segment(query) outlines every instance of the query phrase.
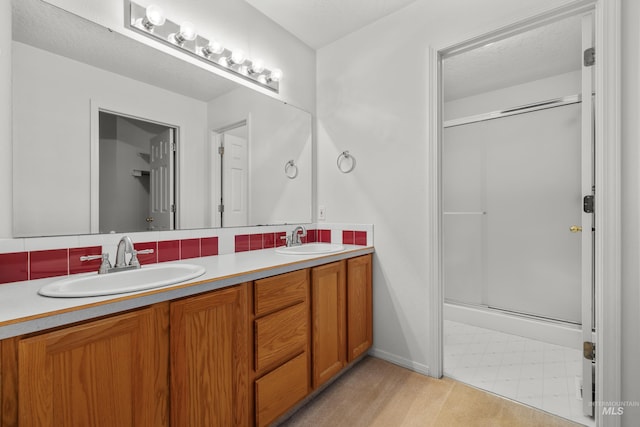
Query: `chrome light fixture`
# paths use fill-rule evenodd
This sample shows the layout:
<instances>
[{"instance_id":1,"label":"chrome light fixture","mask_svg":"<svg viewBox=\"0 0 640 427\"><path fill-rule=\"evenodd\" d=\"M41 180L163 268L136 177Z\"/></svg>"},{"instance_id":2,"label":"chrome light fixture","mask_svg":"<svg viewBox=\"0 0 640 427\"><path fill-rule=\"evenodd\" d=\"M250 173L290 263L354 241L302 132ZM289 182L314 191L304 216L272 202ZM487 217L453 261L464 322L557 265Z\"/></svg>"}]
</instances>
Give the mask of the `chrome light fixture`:
<instances>
[{"instance_id":1,"label":"chrome light fixture","mask_svg":"<svg viewBox=\"0 0 640 427\"><path fill-rule=\"evenodd\" d=\"M278 93L280 84L283 74L281 70L276 68L272 69L267 69L261 59L250 60L242 50L225 48L221 43L213 39L208 39L198 34L193 24L189 22L184 22L180 25L166 18L161 8L154 5L144 7L132 1L129 1L129 17L125 18L127 26L131 29L152 39L163 43L215 67L221 69Z\"/></svg>"}]
</instances>

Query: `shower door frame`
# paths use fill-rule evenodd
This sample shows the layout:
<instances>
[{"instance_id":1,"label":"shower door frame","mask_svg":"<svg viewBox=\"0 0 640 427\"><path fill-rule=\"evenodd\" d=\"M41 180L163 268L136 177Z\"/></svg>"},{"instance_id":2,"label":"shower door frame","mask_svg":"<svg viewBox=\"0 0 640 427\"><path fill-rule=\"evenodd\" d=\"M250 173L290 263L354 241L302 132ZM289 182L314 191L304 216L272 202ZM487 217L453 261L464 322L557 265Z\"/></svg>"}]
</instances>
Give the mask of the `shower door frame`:
<instances>
[{"instance_id":1,"label":"shower door frame","mask_svg":"<svg viewBox=\"0 0 640 427\"><path fill-rule=\"evenodd\" d=\"M443 315L444 293L442 275L442 174L441 170L442 108L441 61L443 54L461 46L471 49L499 36L503 37L559 18L593 10L595 14L595 47L598 57L595 65L595 120L597 124L595 134L595 183L598 190L595 223L598 237L595 241L595 280L596 370L595 402L621 402L621 262L621 228L620 119L621 115L620 64L620 52L621 0L595 0L591 1L576 1L459 44L442 48L428 47L428 145L426 162L428 172L426 186L428 204L427 219L427 283L429 294L428 308L430 313L428 331L431 345L429 356L429 375L439 378L443 372ZM595 410L596 426L620 426L620 417L603 417L603 410Z\"/></svg>"}]
</instances>

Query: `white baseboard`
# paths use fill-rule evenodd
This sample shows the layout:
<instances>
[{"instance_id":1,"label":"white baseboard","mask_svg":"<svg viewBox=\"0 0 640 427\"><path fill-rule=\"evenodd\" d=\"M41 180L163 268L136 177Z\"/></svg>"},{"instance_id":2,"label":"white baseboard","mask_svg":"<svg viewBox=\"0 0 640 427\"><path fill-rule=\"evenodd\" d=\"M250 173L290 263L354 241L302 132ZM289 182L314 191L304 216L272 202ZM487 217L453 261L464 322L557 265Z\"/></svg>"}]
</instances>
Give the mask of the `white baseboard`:
<instances>
[{"instance_id":1,"label":"white baseboard","mask_svg":"<svg viewBox=\"0 0 640 427\"><path fill-rule=\"evenodd\" d=\"M408 369L421 374L428 376L430 371L429 366L419 363L410 360L388 352L378 349L373 348L367 353L370 355L397 365Z\"/></svg>"}]
</instances>

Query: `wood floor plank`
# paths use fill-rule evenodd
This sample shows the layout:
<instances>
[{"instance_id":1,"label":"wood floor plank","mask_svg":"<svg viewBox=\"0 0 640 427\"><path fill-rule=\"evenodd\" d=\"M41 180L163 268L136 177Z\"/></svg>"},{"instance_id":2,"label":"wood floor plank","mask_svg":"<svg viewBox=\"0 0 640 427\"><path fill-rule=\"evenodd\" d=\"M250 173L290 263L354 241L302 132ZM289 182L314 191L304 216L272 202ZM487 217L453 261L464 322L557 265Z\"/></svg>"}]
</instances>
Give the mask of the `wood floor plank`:
<instances>
[{"instance_id":1,"label":"wood floor plank","mask_svg":"<svg viewBox=\"0 0 640 427\"><path fill-rule=\"evenodd\" d=\"M448 378L436 379L422 375L373 357L367 357L291 417L280 425L288 427L429 427L480 426L537 427L541 426L566 427L579 425L569 421L460 383Z\"/></svg>"}]
</instances>

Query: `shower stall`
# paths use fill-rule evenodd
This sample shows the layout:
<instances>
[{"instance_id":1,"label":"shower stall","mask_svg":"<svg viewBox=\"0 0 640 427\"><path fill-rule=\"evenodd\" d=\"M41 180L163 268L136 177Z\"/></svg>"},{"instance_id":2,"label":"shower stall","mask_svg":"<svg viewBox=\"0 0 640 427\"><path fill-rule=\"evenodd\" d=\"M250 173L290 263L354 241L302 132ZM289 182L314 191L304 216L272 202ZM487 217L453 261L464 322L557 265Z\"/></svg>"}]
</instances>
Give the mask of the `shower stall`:
<instances>
[{"instance_id":1,"label":"shower stall","mask_svg":"<svg viewBox=\"0 0 640 427\"><path fill-rule=\"evenodd\" d=\"M557 332L565 330L555 339L566 343L567 338L578 343L580 331L571 325L579 325L581 320L581 238L572 225L580 224L583 201L581 191L581 104L578 96L569 96L500 112L452 120L445 122L443 140L443 242L446 313L451 317L476 317L474 323L494 328L504 322L503 314L517 314L521 320L518 331L514 331L518 322L509 322L510 331L538 338L542 335L549 339L549 330L536 332L529 330L522 319L553 326Z\"/></svg>"}]
</instances>

